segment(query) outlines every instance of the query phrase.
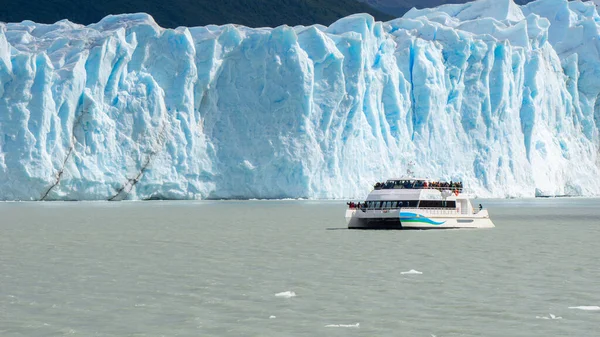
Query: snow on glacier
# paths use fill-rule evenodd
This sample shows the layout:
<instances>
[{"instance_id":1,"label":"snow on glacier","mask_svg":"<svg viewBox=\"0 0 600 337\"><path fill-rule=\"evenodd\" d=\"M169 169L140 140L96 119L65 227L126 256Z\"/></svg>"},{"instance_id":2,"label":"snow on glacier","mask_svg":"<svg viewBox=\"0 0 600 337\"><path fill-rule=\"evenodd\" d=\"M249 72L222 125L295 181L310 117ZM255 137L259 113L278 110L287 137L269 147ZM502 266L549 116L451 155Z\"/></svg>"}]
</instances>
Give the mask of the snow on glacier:
<instances>
[{"instance_id":1,"label":"snow on glacier","mask_svg":"<svg viewBox=\"0 0 600 337\"><path fill-rule=\"evenodd\" d=\"M403 174L412 161L418 176L462 180L480 196L600 195L600 30L600 18L593 3L541 0L519 7L510 0L481 0L470 3L409 11L404 17L382 24L365 13L346 17L327 27L319 25L252 29L234 25L163 29L147 14L109 16L96 24L83 26L64 20L51 25L24 22L0 24L0 200L83 200L235 198L337 198L364 197L374 182Z\"/></svg>"}]
</instances>

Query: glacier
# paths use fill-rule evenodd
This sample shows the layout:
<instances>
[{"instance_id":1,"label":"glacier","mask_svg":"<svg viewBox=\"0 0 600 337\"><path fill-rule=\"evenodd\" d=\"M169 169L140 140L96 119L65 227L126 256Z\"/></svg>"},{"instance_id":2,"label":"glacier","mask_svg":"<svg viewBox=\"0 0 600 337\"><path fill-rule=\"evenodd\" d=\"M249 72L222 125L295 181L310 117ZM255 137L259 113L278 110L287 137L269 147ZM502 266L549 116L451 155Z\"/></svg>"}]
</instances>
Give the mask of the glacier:
<instances>
[{"instance_id":1,"label":"glacier","mask_svg":"<svg viewBox=\"0 0 600 337\"><path fill-rule=\"evenodd\" d=\"M401 175L410 168L421 177L460 180L481 197L532 197L536 195L568 195L591 196L600 194L600 17L593 3L562 0L539 0L520 7L511 0L481 0L469 3L410 11L401 18L382 23L363 13L343 18L328 27L320 25L253 29L235 25L161 29L147 13L110 16L87 27L64 20L54 24L0 23L0 200L106 200L274 198L363 198L377 181Z\"/></svg>"}]
</instances>

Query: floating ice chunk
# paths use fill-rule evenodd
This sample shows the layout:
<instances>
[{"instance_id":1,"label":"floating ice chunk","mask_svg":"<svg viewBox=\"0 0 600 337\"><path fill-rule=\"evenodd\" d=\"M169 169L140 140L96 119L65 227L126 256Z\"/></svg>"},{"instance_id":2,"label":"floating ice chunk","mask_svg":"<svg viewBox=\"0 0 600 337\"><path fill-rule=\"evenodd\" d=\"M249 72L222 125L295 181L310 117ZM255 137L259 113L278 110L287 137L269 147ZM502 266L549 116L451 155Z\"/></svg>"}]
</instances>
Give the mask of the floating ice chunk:
<instances>
[{"instance_id":1,"label":"floating ice chunk","mask_svg":"<svg viewBox=\"0 0 600 337\"><path fill-rule=\"evenodd\" d=\"M346 328L359 328L360 323L355 323L357 324L330 324L325 326L325 327L332 328L339 328L337 327Z\"/></svg>"},{"instance_id":2,"label":"floating ice chunk","mask_svg":"<svg viewBox=\"0 0 600 337\"><path fill-rule=\"evenodd\" d=\"M274 319L277 317L273 315L272 315L268 318L270 319Z\"/></svg>"},{"instance_id":3,"label":"floating ice chunk","mask_svg":"<svg viewBox=\"0 0 600 337\"><path fill-rule=\"evenodd\" d=\"M412 269L409 271L401 272L402 275L413 274L423 274L422 272Z\"/></svg>"},{"instance_id":4,"label":"floating ice chunk","mask_svg":"<svg viewBox=\"0 0 600 337\"><path fill-rule=\"evenodd\" d=\"M256 168L250 161L246 160L243 161L243 166L247 168L249 170L254 170Z\"/></svg>"},{"instance_id":5,"label":"floating ice chunk","mask_svg":"<svg viewBox=\"0 0 600 337\"><path fill-rule=\"evenodd\" d=\"M536 316L536 319L543 319L548 320L552 319L553 320L558 320L563 318L559 316L555 316L554 314L550 313L549 316Z\"/></svg>"},{"instance_id":6,"label":"floating ice chunk","mask_svg":"<svg viewBox=\"0 0 600 337\"><path fill-rule=\"evenodd\" d=\"M569 307L569 309L575 309L589 311L600 311L600 306L575 306L573 307Z\"/></svg>"},{"instance_id":7,"label":"floating ice chunk","mask_svg":"<svg viewBox=\"0 0 600 337\"><path fill-rule=\"evenodd\" d=\"M276 297L280 297L287 298L296 297L296 293L292 291L284 291L286 292L282 292L275 294Z\"/></svg>"}]
</instances>

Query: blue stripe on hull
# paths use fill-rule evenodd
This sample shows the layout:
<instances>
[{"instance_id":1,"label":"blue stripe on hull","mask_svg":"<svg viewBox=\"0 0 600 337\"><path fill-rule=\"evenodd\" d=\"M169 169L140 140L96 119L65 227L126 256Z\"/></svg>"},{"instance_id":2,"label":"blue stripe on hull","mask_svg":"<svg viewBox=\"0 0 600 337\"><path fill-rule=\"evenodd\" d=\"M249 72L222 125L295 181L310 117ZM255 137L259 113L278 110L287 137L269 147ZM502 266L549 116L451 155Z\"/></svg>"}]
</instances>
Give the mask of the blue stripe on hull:
<instances>
[{"instance_id":1,"label":"blue stripe on hull","mask_svg":"<svg viewBox=\"0 0 600 337\"><path fill-rule=\"evenodd\" d=\"M445 223L447 221L438 222L424 216L420 214L408 212L400 212L399 217L401 222L410 223L424 223L434 225L441 225Z\"/></svg>"}]
</instances>

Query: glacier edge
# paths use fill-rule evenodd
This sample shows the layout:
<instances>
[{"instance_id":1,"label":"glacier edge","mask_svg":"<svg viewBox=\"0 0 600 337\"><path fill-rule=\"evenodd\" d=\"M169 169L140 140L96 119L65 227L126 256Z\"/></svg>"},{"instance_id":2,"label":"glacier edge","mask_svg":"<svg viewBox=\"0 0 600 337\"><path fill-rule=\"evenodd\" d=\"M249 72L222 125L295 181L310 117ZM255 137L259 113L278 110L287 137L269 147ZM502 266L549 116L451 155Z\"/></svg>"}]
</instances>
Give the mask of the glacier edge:
<instances>
[{"instance_id":1,"label":"glacier edge","mask_svg":"<svg viewBox=\"0 0 600 337\"><path fill-rule=\"evenodd\" d=\"M363 198L374 182L403 174L412 161L417 175L462 181L482 197L531 197L537 195L600 195L600 18L593 4L560 0L539 0L520 7L511 0L481 0L470 3L411 11L401 18L382 23L363 13L341 19L330 26L251 28L233 25L161 29L147 13L111 16L86 27L63 20L51 25L30 22L0 24L0 200L103 200L261 198Z\"/></svg>"}]
</instances>

